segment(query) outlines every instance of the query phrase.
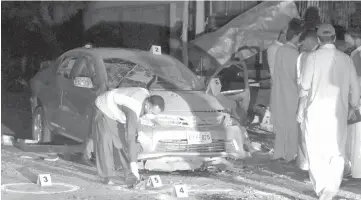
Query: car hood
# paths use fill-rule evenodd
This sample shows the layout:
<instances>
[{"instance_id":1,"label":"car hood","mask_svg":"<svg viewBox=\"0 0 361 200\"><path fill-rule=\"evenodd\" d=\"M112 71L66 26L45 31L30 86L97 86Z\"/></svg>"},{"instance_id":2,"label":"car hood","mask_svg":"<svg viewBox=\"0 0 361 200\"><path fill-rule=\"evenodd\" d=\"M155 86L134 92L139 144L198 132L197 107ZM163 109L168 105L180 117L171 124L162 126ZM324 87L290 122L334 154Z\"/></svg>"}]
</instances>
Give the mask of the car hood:
<instances>
[{"instance_id":1,"label":"car hood","mask_svg":"<svg viewBox=\"0 0 361 200\"><path fill-rule=\"evenodd\" d=\"M166 127L211 127L220 126L224 123L225 117L229 113L221 111L225 111L225 108L220 103L214 96L208 95L201 91L152 91L152 95L159 95L163 97L165 101L165 111L155 116L153 121L155 126ZM141 124L146 124L147 119L152 120L148 117L146 117L144 123Z\"/></svg>"},{"instance_id":2,"label":"car hood","mask_svg":"<svg viewBox=\"0 0 361 200\"><path fill-rule=\"evenodd\" d=\"M165 108L164 113L171 114L169 113L190 112L207 112L224 110L224 107L214 96L206 94L204 91L152 91L152 95L159 95L163 97L165 101Z\"/></svg>"},{"instance_id":3,"label":"car hood","mask_svg":"<svg viewBox=\"0 0 361 200\"><path fill-rule=\"evenodd\" d=\"M253 46L262 47L265 49L269 47L278 36L280 31L286 27L289 21L294 17L299 18L299 14L295 2L291 1L265 1L252 8L236 17L228 23L216 31L198 37L191 43L193 43L206 51L218 61L222 65L226 63L235 52L241 59L246 59L254 55L256 53L249 49L238 52L236 52L239 48L246 46Z\"/></svg>"}]
</instances>

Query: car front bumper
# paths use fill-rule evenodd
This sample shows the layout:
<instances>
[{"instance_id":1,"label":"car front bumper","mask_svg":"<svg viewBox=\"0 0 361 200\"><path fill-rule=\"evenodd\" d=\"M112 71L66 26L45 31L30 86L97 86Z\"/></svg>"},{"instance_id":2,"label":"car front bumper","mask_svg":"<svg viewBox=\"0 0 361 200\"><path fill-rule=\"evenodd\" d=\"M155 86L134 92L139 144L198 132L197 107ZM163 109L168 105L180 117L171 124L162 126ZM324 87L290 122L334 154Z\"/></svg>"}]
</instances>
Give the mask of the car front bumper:
<instances>
[{"instance_id":1,"label":"car front bumper","mask_svg":"<svg viewBox=\"0 0 361 200\"><path fill-rule=\"evenodd\" d=\"M212 136L212 143L204 144L188 144L187 139L187 132L195 130L183 127L173 128L170 130L165 128L161 129L153 129L143 130L145 135L151 136L152 144L140 144L143 150L138 156L139 160L155 159L165 157L181 157L185 158L198 157L222 157L238 159L242 159L250 156L250 153L245 151L243 147L246 138L243 135L245 130L238 126L230 126L228 127L221 127L204 130L196 130L199 132L210 132Z\"/></svg>"},{"instance_id":2,"label":"car front bumper","mask_svg":"<svg viewBox=\"0 0 361 200\"><path fill-rule=\"evenodd\" d=\"M241 159L246 157L238 153L220 152L154 152L152 153L140 153L138 156L138 160L142 160L153 159L164 157L211 157L209 158L216 157L226 157L228 158Z\"/></svg>"}]
</instances>

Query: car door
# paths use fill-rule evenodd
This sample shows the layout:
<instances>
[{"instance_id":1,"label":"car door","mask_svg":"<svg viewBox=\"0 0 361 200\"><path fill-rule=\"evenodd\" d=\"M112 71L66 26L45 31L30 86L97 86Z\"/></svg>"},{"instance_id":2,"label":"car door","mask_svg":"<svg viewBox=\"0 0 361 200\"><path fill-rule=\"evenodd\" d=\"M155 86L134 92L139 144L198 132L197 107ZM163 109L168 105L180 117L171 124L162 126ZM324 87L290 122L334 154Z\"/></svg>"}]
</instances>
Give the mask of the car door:
<instances>
[{"instance_id":1,"label":"car door","mask_svg":"<svg viewBox=\"0 0 361 200\"><path fill-rule=\"evenodd\" d=\"M216 72L211 78L219 78L221 85L221 94L223 95L217 97L221 102L225 102L226 105L228 105L227 101L224 101L224 96L227 100L235 102L231 108L238 116L241 123L245 123L246 121L247 114L250 101L250 91L249 87L248 78L247 66L242 62L236 62L232 64L229 64Z\"/></svg>"},{"instance_id":2,"label":"car door","mask_svg":"<svg viewBox=\"0 0 361 200\"><path fill-rule=\"evenodd\" d=\"M66 110L69 109L63 102L63 97L67 87L71 87L72 83L70 76L71 71L74 67L77 56L75 55L67 55L65 56L64 56L63 60L57 68L54 83L55 81L55 87L59 94L59 95L56 96L53 115L52 113L51 117L50 124L58 130L55 131L60 132L66 132L70 130L70 126L71 124L69 119L68 121L68 118Z\"/></svg>"},{"instance_id":3,"label":"car door","mask_svg":"<svg viewBox=\"0 0 361 200\"><path fill-rule=\"evenodd\" d=\"M83 55L77 59L77 63L73 69L71 73L71 78L73 82L72 86L67 88L66 92L63 96L63 103L67 105L69 109L68 114L69 118L73 120L74 125L70 133L73 137L78 139L80 141L84 141L90 136L91 132L91 126L95 108L95 100L97 96L98 92L98 86L95 79L97 78L95 70L96 65L94 61L91 57ZM74 85L74 80L78 77L86 77L91 79L93 87L89 88L78 87Z\"/></svg>"},{"instance_id":4,"label":"car door","mask_svg":"<svg viewBox=\"0 0 361 200\"><path fill-rule=\"evenodd\" d=\"M58 130L59 134L60 134L79 142L83 142L85 138L89 135L89 132L85 133L84 128L80 127L84 124L84 118L92 119L90 115L84 115L84 106L81 104L87 105L87 103L92 101L91 99L94 95L87 92L85 88L79 88L74 86L74 80L78 72L82 72L81 71L85 65L86 67L87 59L79 53L78 54L70 56L70 61L68 62L73 62L72 66L67 68L63 73L61 70L57 73L56 80L57 87L59 87L61 91L61 97L58 111L55 117L54 121Z\"/></svg>"},{"instance_id":5,"label":"car door","mask_svg":"<svg viewBox=\"0 0 361 200\"><path fill-rule=\"evenodd\" d=\"M45 69L45 68L38 73L31 80L31 86L33 94L31 101L33 102L31 106L38 106L39 102L35 103L35 99L39 98L43 107L45 112L45 116L47 121L51 121L56 113L60 102L61 93L60 89L56 87L55 75L56 71L63 61L63 57L59 57L57 60ZM34 111L35 107L32 107L32 111Z\"/></svg>"}]
</instances>

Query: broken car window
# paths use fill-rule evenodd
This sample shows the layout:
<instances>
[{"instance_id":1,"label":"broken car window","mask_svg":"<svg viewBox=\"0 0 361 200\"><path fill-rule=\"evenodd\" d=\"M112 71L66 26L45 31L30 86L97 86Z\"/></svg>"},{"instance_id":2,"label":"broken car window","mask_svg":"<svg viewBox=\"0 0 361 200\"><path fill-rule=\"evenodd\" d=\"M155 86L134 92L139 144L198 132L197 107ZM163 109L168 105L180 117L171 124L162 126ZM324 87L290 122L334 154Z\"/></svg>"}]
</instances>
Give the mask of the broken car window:
<instances>
[{"instance_id":1,"label":"broken car window","mask_svg":"<svg viewBox=\"0 0 361 200\"><path fill-rule=\"evenodd\" d=\"M141 87L146 88L147 84L152 80L153 76L153 75L150 70L149 70L138 65L132 72L125 77L121 84L122 87Z\"/></svg>"},{"instance_id":2,"label":"broken car window","mask_svg":"<svg viewBox=\"0 0 361 200\"><path fill-rule=\"evenodd\" d=\"M146 70L146 69L132 62L123 60L118 58L106 58L108 59L103 59L107 74L107 83L110 88L114 88L120 85L122 87L146 87L146 84L151 80L153 75L152 74L150 70Z\"/></svg>"},{"instance_id":3,"label":"broken car window","mask_svg":"<svg viewBox=\"0 0 361 200\"><path fill-rule=\"evenodd\" d=\"M179 62L169 62L169 60L151 58L147 58L147 63L146 67L141 65L137 64L117 58L110 58L104 59L104 63L107 71L108 83L114 87L120 86L123 87L142 87L146 88L148 86L152 89L158 89L162 90L166 89L171 90L202 90L204 86L198 79L195 75L186 69L184 65ZM154 81L154 76L156 76Z\"/></svg>"}]
</instances>

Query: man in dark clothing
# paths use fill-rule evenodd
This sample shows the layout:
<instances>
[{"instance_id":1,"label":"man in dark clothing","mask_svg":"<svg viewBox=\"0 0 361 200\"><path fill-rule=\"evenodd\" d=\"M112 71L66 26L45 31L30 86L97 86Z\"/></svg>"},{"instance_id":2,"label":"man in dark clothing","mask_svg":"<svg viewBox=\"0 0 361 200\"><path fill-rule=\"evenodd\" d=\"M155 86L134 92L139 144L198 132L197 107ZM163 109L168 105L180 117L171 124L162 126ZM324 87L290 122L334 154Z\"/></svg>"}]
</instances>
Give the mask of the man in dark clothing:
<instances>
[{"instance_id":1,"label":"man in dark clothing","mask_svg":"<svg viewBox=\"0 0 361 200\"><path fill-rule=\"evenodd\" d=\"M95 122L93 128L93 137L96 155L96 164L99 176L101 177L104 184L114 184L110 179L114 174L114 154L116 154L116 159L119 159L125 173L125 184L131 187L135 185L140 179L137 163L138 147L136 140L138 131L140 115L141 116L148 113L157 114L164 110L164 100L162 97L155 95L150 95L148 90L141 88L135 87L131 88L121 88L108 91L99 96L96 100L97 113L94 120ZM121 124L125 124L125 133L122 131Z\"/></svg>"}]
</instances>

